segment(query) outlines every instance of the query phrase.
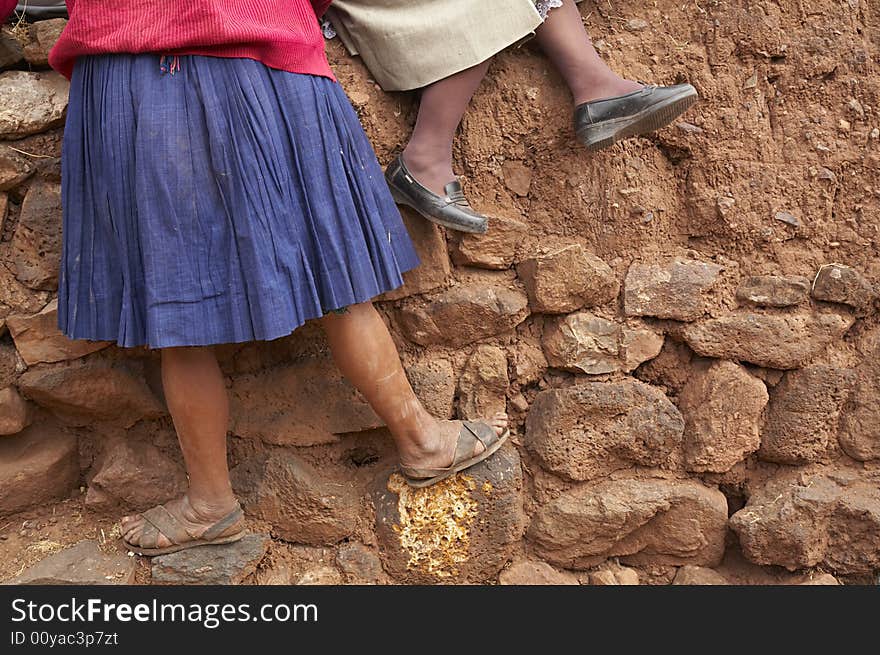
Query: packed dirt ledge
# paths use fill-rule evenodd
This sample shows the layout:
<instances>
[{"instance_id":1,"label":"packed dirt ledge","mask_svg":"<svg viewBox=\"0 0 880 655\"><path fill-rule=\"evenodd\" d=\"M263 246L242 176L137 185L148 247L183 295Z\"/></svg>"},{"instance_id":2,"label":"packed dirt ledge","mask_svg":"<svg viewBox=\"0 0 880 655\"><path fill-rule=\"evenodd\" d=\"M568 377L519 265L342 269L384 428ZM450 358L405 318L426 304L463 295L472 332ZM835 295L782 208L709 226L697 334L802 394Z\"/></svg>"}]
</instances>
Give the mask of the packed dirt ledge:
<instances>
[{"instance_id":1,"label":"packed dirt ledge","mask_svg":"<svg viewBox=\"0 0 880 655\"><path fill-rule=\"evenodd\" d=\"M513 418L515 436L496 458L431 489L411 490L394 471L395 457L380 421L335 370L318 326L308 325L283 340L219 349L233 405L230 465L253 534L217 556L198 549L149 560L127 555L119 540L118 517L179 494L186 479L162 395L156 353L67 340L55 328L60 229L60 149L68 88L45 62L64 19L2 29L0 40L0 455L0 580L17 582L301 584L364 583L639 584L854 584L875 582L880 568L880 88L880 13L864 0L614 3L585 1L579 8L603 58L633 80L694 83L703 100L673 127L590 156L573 139L569 98L548 62L528 45L499 55L463 123L455 154L471 203L491 216L489 235L459 237L405 213L424 265L378 304L395 336L416 392L436 416L470 418L505 409ZM403 147L415 116L414 95L382 93L361 64L333 40L328 45L332 62L384 165Z\"/></svg>"}]
</instances>

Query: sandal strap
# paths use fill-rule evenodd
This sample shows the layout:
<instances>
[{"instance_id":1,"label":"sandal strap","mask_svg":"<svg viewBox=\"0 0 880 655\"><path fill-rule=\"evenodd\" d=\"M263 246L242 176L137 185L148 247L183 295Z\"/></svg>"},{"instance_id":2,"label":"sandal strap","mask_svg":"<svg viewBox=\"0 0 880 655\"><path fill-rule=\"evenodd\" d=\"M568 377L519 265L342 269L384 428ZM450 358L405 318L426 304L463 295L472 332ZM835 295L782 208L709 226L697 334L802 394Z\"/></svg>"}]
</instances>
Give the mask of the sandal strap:
<instances>
[{"instance_id":1,"label":"sandal strap","mask_svg":"<svg viewBox=\"0 0 880 655\"><path fill-rule=\"evenodd\" d=\"M243 511L239 505L233 511L218 521L204 532L200 538L206 540L211 540L223 536L227 536L225 533L231 528L240 523L243 517Z\"/></svg>"},{"instance_id":2,"label":"sandal strap","mask_svg":"<svg viewBox=\"0 0 880 655\"><path fill-rule=\"evenodd\" d=\"M160 533L156 526L151 523L147 522L144 527L140 537L140 542L138 545L144 548L154 548L158 547Z\"/></svg>"},{"instance_id":3,"label":"sandal strap","mask_svg":"<svg viewBox=\"0 0 880 655\"><path fill-rule=\"evenodd\" d=\"M147 510L141 514L143 518L160 532L174 545L179 545L193 539L193 537L173 514L163 505L158 505Z\"/></svg>"},{"instance_id":4,"label":"sandal strap","mask_svg":"<svg viewBox=\"0 0 880 655\"><path fill-rule=\"evenodd\" d=\"M479 441L486 450L500 438L494 429L484 422L470 421L462 421L457 443L452 462L448 467L438 468L417 468L401 465L401 469L405 476L415 479L431 478L449 471L462 462L473 458L475 445Z\"/></svg>"}]
</instances>

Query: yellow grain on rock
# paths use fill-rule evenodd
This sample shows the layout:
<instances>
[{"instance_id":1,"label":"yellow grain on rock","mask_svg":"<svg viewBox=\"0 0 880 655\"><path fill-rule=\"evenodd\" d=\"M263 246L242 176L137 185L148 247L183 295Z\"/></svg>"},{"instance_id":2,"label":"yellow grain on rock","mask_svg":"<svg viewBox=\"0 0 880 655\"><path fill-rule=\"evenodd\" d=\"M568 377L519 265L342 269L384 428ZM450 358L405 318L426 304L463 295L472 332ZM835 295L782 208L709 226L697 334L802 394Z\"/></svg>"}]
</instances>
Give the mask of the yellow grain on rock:
<instances>
[{"instance_id":1,"label":"yellow grain on rock","mask_svg":"<svg viewBox=\"0 0 880 655\"><path fill-rule=\"evenodd\" d=\"M423 570L439 578L448 578L458 573L458 566L468 560L470 540L469 529L477 514L478 504L471 494L476 487L474 480L466 475L457 475L426 488L411 488L400 475L395 473L390 476L387 485L388 490L398 495L398 510L400 524L394 527L402 547L410 556L407 568Z\"/></svg>"}]
</instances>

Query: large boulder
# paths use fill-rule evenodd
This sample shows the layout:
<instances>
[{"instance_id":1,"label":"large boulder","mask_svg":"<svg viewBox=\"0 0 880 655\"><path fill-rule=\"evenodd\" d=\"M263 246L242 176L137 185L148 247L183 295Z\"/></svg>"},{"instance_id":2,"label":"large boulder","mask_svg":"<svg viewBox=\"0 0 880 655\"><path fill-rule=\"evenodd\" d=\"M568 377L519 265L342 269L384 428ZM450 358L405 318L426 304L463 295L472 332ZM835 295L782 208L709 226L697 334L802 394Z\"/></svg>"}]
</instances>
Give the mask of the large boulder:
<instances>
[{"instance_id":1,"label":"large boulder","mask_svg":"<svg viewBox=\"0 0 880 655\"><path fill-rule=\"evenodd\" d=\"M649 466L670 466L670 458L681 444L684 422L678 410L659 389L629 378L614 382L588 382L565 388L547 390L539 393L532 404L526 422L526 445L547 470L572 480L591 480L634 465Z\"/></svg>"},{"instance_id":2,"label":"large boulder","mask_svg":"<svg viewBox=\"0 0 880 655\"><path fill-rule=\"evenodd\" d=\"M240 585L246 578L254 573L266 554L271 541L268 535L249 533L239 540L230 544L198 547L152 558L151 563L151 579L153 584L186 585Z\"/></svg>"},{"instance_id":3,"label":"large boulder","mask_svg":"<svg viewBox=\"0 0 880 655\"><path fill-rule=\"evenodd\" d=\"M489 216L489 228L487 234L473 234L461 233L452 250L452 259L457 265L478 267L493 270L502 270L510 268L520 257L520 251L525 237L528 231L528 226L520 221L502 216Z\"/></svg>"},{"instance_id":4,"label":"large boulder","mask_svg":"<svg viewBox=\"0 0 880 655\"><path fill-rule=\"evenodd\" d=\"M14 139L37 133L62 125L68 103L69 83L64 77L54 72L35 73L20 71L8 71L0 74L0 139Z\"/></svg>"},{"instance_id":5,"label":"large boulder","mask_svg":"<svg viewBox=\"0 0 880 655\"><path fill-rule=\"evenodd\" d=\"M804 366L832 342L842 337L853 324L855 318L834 313L807 312L782 314L766 314L740 310L686 326L683 331L683 335L689 346L702 356L744 361L768 368L790 369Z\"/></svg>"},{"instance_id":6,"label":"large boulder","mask_svg":"<svg viewBox=\"0 0 880 655\"><path fill-rule=\"evenodd\" d=\"M459 416L465 420L488 419L497 413L506 411L506 396L509 385L507 356L503 350L497 346L481 345L476 349L467 362L458 383L459 397Z\"/></svg>"},{"instance_id":7,"label":"large boulder","mask_svg":"<svg viewBox=\"0 0 880 655\"><path fill-rule=\"evenodd\" d=\"M783 566L791 571L819 565L838 574L876 572L880 567L880 477L876 472L860 475L858 471L842 469L825 469L811 473L791 472L771 481L750 496L747 505L731 517L730 525L738 535L743 552L748 559L756 564Z\"/></svg>"},{"instance_id":8,"label":"large boulder","mask_svg":"<svg viewBox=\"0 0 880 655\"><path fill-rule=\"evenodd\" d=\"M592 307L612 301L618 294L619 284L612 270L604 261L584 250L580 244L571 244L560 249L539 254L523 261L517 267L517 271L525 286L532 311L540 313L566 313L585 307Z\"/></svg>"},{"instance_id":9,"label":"large boulder","mask_svg":"<svg viewBox=\"0 0 880 655\"><path fill-rule=\"evenodd\" d=\"M363 397L341 374L328 354L315 357L308 357L254 374L236 376L231 387L232 432L238 436L261 440L270 444L306 446L336 442L338 434L372 429L382 426L382 422Z\"/></svg>"},{"instance_id":10,"label":"large boulder","mask_svg":"<svg viewBox=\"0 0 880 655\"><path fill-rule=\"evenodd\" d=\"M691 321L701 317L707 310L707 296L718 280L723 267L718 265L694 260L676 258L672 261L662 264L634 264L629 267L624 284L624 311L629 316L647 316L684 321Z\"/></svg>"},{"instance_id":11,"label":"large boulder","mask_svg":"<svg viewBox=\"0 0 880 655\"><path fill-rule=\"evenodd\" d=\"M511 331L528 317L527 297L515 287L508 286L505 280L488 275L482 280L475 280L468 284L456 286L441 293L427 296L422 300L406 299L397 310L397 320L406 337L412 342L425 346L434 344L450 346L457 348L493 336Z\"/></svg>"},{"instance_id":12,"label":"large boulder","mask_svg":"<svg viewBox=\"0 0 880 655\"><path fill-rule=\"evenodd\" d=\"M664 336L646 328L630 326L601 318L589 312L583 311L549 320L545 326L543 341L543 348L550 365L562 369L590 374L601 374L619 371L630 372L646 361L658 355L663 345Z\"/></svg>"},{"instance_id":13,"label":"large boulder","mask_svg":"<svg viewBox=\"0 0 880 655\"><path fill-rule=\"evenodd\" d=\"M759 447L763 411L768 401L768 394L764 383L751 375L740 365L724 360L699 364L679 394L678 405L685 419L684 452L688 470L700 472L725 472Z\"/></svg>"},{"instance_id":14,"label":"large boulder","mask_svg":"<svg viewBox=\"0 0 880 655\"><path fill-rule=\"evenodd\" d=\"M359 513L360 499L350 482L340 482L327 477L292 451L287 449L274 449L247 458L231 471L233 487L243 504L246 513L270 523L276 536L287 541L316 545L331 545L343 540L354 532Z\"/></svg>"},{"instance_id":15,"label":"large boulder","mask_svg":"<svg viewBox=\"0 0 880 655\"><path fill-rule=\"evenodd\" d=\"M516 449L508 444L487 460L457 475L426 488L411 488L398 473L380 475L373 493L376 518L376 533L385 570L397 581L416 584L485 582L494 578L511 557L521 539L523 526L521 465Z\"/></svg>"},{"instance_id":16,"label":"large boulder","mask_svg":"<svg viewBox=\"0 0 880 655\"><path fill-rule=\"evenodd\" d=\"M0 439L0 517L36 505L41 505L65 496L75 487L79 477L78 447L76 437L55 427L49 423L43 422L31 426L19 434Z\"/></svg>"},{"instance_id":17,"label":"large boulder","mask_svg":"<svg viewBox=\"0 0 880 655\"><path fill-rule=\"evenodd\" d=\"M711 566L719 564L723 556L727 521L727 501L722 493L693 481L652 479L622 479L574 487L540 508L533 518L527 533L539 555L551 564L574 569L587 569L611 557L619 557L622 562L637 565L689 564Z\"/></svg>"},{"instance_id":18,"label":"large boulder","mask_svg":"<svg viewBox=\"0 0 880 655\"><path fill-rule=\"evenodd\" d=\"M30 366L41 363L49 363L77 359L107 347L109 342L78 340L71 340L58 330L58 299L52 301L36 314L28 315L15 315L7 317L7 325L22 359Z\"/></svg>"},{"instance_id":19,"label":"large boulder","mask_svg":"<svg viewBox=\"0 0 880 655\"><path fill-rule=\"evenodd\" d=\"M28 40L24 48L24 57L31 66L42 67L49 67L48 56L50 51L58 40L67 23L67 19L61 18L36 21L28 26Z\"/></svg>"},{"instance_id":20,"label":"large boulder","mask_svg":"<svg viewBox=\"0 0 880 655\"><path fill-rule=\"evenodd\" d=\"M87 426L97 421L128 428L143 419L157 418L166 414L165 407L145 382L142 371L137 370L135 362L123 364L109 364L102 362L90 362L47 369L32 369L23 374L19 380L19 388L24 395L38 404L46 408L69 424L77 426Z\"/></svg>"},{"instance_id":21,"label":"large boulder","mask_svg":"<svg viewBox=\"0 0 880 655\"><path fill-rule=\"evenodd\" d=\"M841 411L851 392L855 376L854 371L830 366L813 366L808 368L787 372L782 380L772 391L765 427L761 437L760 457L764 460L787 464L803 464L822 460L831 456L836 452L838 423Z\"/></svg>"},{"instance_id":22,"label":"large boulder","mask_svg":"<svg viewBox=\"0 0 880 655\"><path fill-rule=\"evenodd\" d=\"M12 242L13 253L12 266L18 280L28 287L35 289L53 290L57 288L62 245L61 240L62 211L61 202L61 186L57 183L38 181L30 186L22 204L21 212Z\"/></svg>"},{"instance_id":23,"label":"large boulder","mask_svg":"<svg viewBox=\"0 0 880 655\"><path fill-rule=\"evenodd\" d=\"M180 495L187 490L187 474L181 465L150 443L138 440L120 438L111 443L98 459L88 486L85 502L90 509L102 511L120 506L142 510Z\"/></svg>"}]
</instances>

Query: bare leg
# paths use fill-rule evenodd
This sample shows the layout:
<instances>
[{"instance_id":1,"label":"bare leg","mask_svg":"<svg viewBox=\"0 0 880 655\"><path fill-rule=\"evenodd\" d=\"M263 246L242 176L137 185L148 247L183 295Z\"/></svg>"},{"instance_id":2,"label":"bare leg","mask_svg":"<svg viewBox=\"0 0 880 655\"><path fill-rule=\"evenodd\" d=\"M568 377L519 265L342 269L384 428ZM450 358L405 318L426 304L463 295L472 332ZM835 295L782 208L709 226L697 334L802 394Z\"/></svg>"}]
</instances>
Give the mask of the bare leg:
<instances>
[{"instance_id":1,"label":"bare leg","mask_svg":"<svg viewBox=\"0 0 880 655\"><path fill-rule=\"evenodd\" d=\"M621 95L637 90L642 86L638 83L622 78L609 68L596 51L585 29L579 12L573 0L563 0L563 5L550 11L545 21L536 31L536 41L563 77L571 91L576 105L593 100Z\"/></svg>"},{"instance_id":2,"label":"bare leg","mask_svg":"<svg viewBox=\"0 0 880 655\"><path fill-rule=\"evenodd\" d=\"M455 133L470 102L486 73L490 60L482 63L427 86L422 93L417 121L409 142L402 154L406 166L419 182L435 193L442 195L446 184L456 179L452 167L452 147Z\"/></svg>"},{"instance_id":3,"label":"bare leg","mask_svg":"<svg viewBox=\"0 0 880 655\"><path fill-rule=\"evenodd\" d=\"M162 350L162 379L167 402L177 433L189 477L189 489L186 496L164 504L188 529L198 534L232 511L237 502L231 488L227 463L226 436L229 417L228 397L223 378L214 354L211 348L171 348ZM128 542L137 545L145 522L139 515L123 517L122 533ZM162 535L158 547L171 545Z\"/></svg>"},{"instance_id":4,"label":"bare leg","mask_svg":"<svg viewBox=\"0 0 880 655\"><path fill-rule=\"evenodd\" d=\"M331 313L321 320L336 363L340 370L362 393L375 411L386 423L394 439L402 462L408 465L429 468L445 467L451 464L461 423L454 421L438 421L429 414L415 395L403 370L398 353L385 324L370 302L349 307L342 313ZM487 420L500 436L508 424L506 415L500 414ZM473 454L478 454L484 448L478 443Z\"/></svg>"}]
</instances>

